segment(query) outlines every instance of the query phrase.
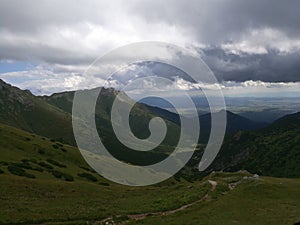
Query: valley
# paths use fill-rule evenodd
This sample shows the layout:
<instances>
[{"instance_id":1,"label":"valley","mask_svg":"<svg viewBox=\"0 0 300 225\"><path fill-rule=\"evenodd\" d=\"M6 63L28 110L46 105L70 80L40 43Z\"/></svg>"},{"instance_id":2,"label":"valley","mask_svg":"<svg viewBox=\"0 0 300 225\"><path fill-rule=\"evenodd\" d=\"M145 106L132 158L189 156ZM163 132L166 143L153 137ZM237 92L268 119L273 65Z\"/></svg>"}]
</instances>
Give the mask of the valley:
<instances>
[{"instance_id":1,"label":"valley","mask_svg":"<svg viewBox=\"0 0 300 225\"><path fill-rule=\"evenodd\" d=\"M48 97L37 97L30 93L1 82L0 105L1 109L0 118L0 199L1 205L0 224L6 225L17 224L55 225L64 224L176 224L246 224L292 224L300 221L300 208L298 196L300 195L299 140L299 113L288 115L269 125L255 122L227 111L228 126L226 138L219 154L209 169L203 173L197 172L197 166L205 148L205 141L200 142L194 155L187 165L173 177L161 183L145 187L127 187L113 183L97 174L84 160L74 142L71 126L72 92L61 93ZM103 136L106 144L122 151L116 151L115 155L121 159L133 163L147 164L168 156L176 142L180 124L178 115L165 110L140 103L134 107L132 117L132 128L141 138L149 136L145 127L153 116L161 116L166 122L172 132L164 141L164 145L143 157L133 153L116 143L112 128L109 124L109 108L115 95L115 90L105 89L103 107L96 108L96 119L100 129L105 131ZM199 117L204 133L209 133L209 115L204 115Z\"/></svg>"}]
</instances>

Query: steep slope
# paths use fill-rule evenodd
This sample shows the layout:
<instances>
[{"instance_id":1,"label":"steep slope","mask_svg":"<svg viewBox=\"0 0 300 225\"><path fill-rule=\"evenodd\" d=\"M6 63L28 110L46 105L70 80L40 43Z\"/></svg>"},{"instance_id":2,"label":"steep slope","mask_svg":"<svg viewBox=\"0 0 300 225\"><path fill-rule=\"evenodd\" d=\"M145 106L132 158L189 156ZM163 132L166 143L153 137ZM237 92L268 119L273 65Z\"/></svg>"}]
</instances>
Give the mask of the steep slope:
<instances>
[{"instance_id":1,"label":"steep slope","mask_svg":"<svg viewBox=\"0 0 300 225\"><path fill-rule=\"evenodd\" d=\"M232 134L237 132L238 131L246 131L257 130L265 127L269 124L263 122L259 122L253 121L244 117L233 113L229 111L226 111L227 115L226 133L228 134ZM206 143L208 139L211 129L211 116L210 112L199 116L200 128L200 132L199 143ZM161 108L147 105L145 106L152 112L153 112L161 117L180 125L180 118L178 114L169 111Z\"/></svg>"},{"instance_id":2,"label":"steep slope","mask_svg":"<svg viewBox=\"0 0 300 225\"><path fill-rule=\"evenodd\" d=\"M58 108L53 106L31 94L30 92L26 90L24 91L10 85L0 80L0 122L31 132L62 141L71 144L75 145L75 141L73 135L71 124L71 115Z\"/></svg>"},{"instance_id":3,"label":"steep slope","mask_svg":"<svg viewBox=\"0 0 300 225\"><path fill-rule=\"evenodd\" d=\"M232 136L226 139L220 152L211 168L218 170L234 171L242 169L245 169L251 172L266 175L282 177L300 177L300 112L294 114L288 115L276 121L269 126L259 131L253 132L239 132Z\"/></svg>"},{"instance_id":4,"label":"steep slope","mask_svg":"<svg viewBox=\"0 0 300 225\"><path fill-rule=\"evenodd\" d=\"M61 109L66 112L70 113L71 115L72 111L72 104L75 92L73 91L71 91L67 92L55 93L49 96L39 96L37 97L49 103L50 104L55 106Z\"/></svg>"},{"instance_id":5,"label":"steep slope","mask_svg":"<svg viewBox=\"0 0 300 225\"><path fill-rule=\"evenodd\" d=\"M234 133L238 131L256 130L264 127L268 125L265 123L257 122L253 121L241 116L236 114L229 111L226 111L227 117L227 122L226 129L227 133ZM209 113L210 114L206 114L199 117L200 121L202 123L202 127L205 131L206 130L210 129L211 119L211 114Z\"/></svg>"},{"instance_id":6,"label":"steep slope","mask_svg":"<svg viewBox=\"0 0 300 225\"><path fill-rule=\"evenodd\" d=\"M267 126L267 124L266 123L258 122L253 121L239 115L233 113L229 111L226 111L227 116L226 133L227 135L230 134L236 133L238 131L244 131L257 130ZM199 117L201 128L200 140L198 141L201 143L207 143L208 138L211 130L211 115L212 114L208 113L200 116ZM216 112L219 113L221 112Z\"/></svg>"},{"instance_id":7,"label":"steep slope","mask_svg":"<svg viewBox=\"0 0 300 225\"><path fill-rule=\"evenodd\" d=\"M200 199L210 187L206 181L192 184L183 180L179 181L172 178L160 184L142 188L125 186L114 184L95 173L85 162L77 149L71 146L6 125L0 124L0 206L1 210L0 217L0 224L41 224L45 222L58 222L70 224L73 220L73 224L87 224L86 220L95 221L114 215L122 215L152 211L160 211L179 207L190 202ZM183 192L185 197L181 198Z\"/></svg>"},{"instance_id":8,"label":"steep slope","mask_svg":"<svg viewBox=\"0 0 300 225\"><path fill-rule=\"evenodd\" d=\"M136 103L131 112L130 121L132 130L137 136L141 138L147 138L150 134L148 128L148 123L151 118L158 116L162 117L166 122L173 130L177 130L180 128L175 124L180 124L178 115L170 112L166 110L154 107L149 106L141 103ZM105 130L109 127L110 119L110 113L112 104L116 96L120 92L112 88L103 88L97 102L95 111L97 124L100 128ZM75 92L63 92L61 93L56 93L50 96L43 96L39 97L50 104L63 110L70 113L72 112L72 104Z\"/></svg>"},{"instance_id":9,"label":"steep slope","mask_svg":"<svg viewBox=\"0 0 300 225\"><path fill-rule=\"evenodd\" d=\"M76 145L73 135L71 115L74 92L67 92L54 94L50 96L44 96L38 97L33 95L28 91L23 91L0 80L0 122L6 124L53 139L73 145ZM96 107L96 123L99 130L101 130L101 137L107 148L111 149L113 154L119 159L135 163L146 163L147 159L151 163L167 157L166 153L172 151L174 146L178 140L180 129L176 124L166 118L165 119L169 131L164 141L161 146L151 152L143 153L128 149L121 144L115 136L110 121L110 112L112 104L116 96L119 92L111 88L106 89L102 89L101 96L98 100ZM147 138L150 134L148 127L149 122L152 118L157 116L156 112L142 104L137 103L134 107L131 113L130 118L131 129L135 135L141 138Z\"/></svg>"},{"instance_id":10,"label":"steep slope","mask_svg":"<svg viewBox=\"0 0 300 225\"><path fill-rule=\"evenodd\" d=\"M7 225L18 224L101 224L109 220L113 224L183 224L187 221L191 224L231 224L233 220L241 224L260 224L271 223L290 224L299 221L299 201L294 197L299 195L299 179L278 179L262 177L254 179L252 175L246 172L232 173L213 173L202 180L193 182L172 178L160 184L144 187L128 187L112 183L98 175L85 163L78 150L74 147L5 125L0 124L0 203L1 207L0 224ZM146 215L141 220L135 219L135 215ZM212 189L209 181L214 181L216 186ZM257 211L257 204L262 205L261 210ZM277 196L271 199L270 196ZM215 216L205 216L211 214Z\"/></svg>"},{"instance_id":11,"label":"steep slope","mask_svg":"<svg viewBox=\"0 0 300 225\"><path fill-rule=\"evenodd\" d=\"M151 119L158 116L162 116L167 124L168 132L162 144L154 150L146 152L141 152L132 150L124 146L115 136L111 123L110 114L111 108L116 96L120 92L112 88L102 89L101 93L98 99L95 110L95 118L98 129L102 131L99 133L101 138L105 145L117 159L140 165L148 165L163 160L174 148L179 138L180 131L180 127L167 116L163 116L159 112L148 106L140 103L136 103L130 114L129 120L132 132L138 137L142 139L147 138L150 134L148 126ZM68 112L72 112L72 103L74 96L74 92L66 92L50 95L52 96L43 96L38 98L40 98L56 107L57 107Z\"/></svg>"},{"instance_id":12,"label":"steep slope","mask_svg":"<svg viewBox=\"0 0 300 225\"><path fill-rule=\"evenodd\" d=\"M132 112L133 116L131 117L131 121L132 129L137 136L141 138L145 138L149 136L148 126L149 118L156 116L163 118L167 121L174 123L172 128L179 129L174 124L180 125L180 119L178 114L169 111L158 107L148 105L141 103L137 103ZM260 122L256 122L228 111L227 112L227 123L226 130L227 134L231 134L240 131L256 130L264 127L268 125L268 124ZM118 93L113 89L103 89L101 97L96 107L96 122L97 120L100 127L102 123L106 125L100 128L106 130L109 126L110 112L110 108L115 96ZM72 103L74 95L74 92L64 92L62 93L57 93L50 96L45 96L39 97L51 104L67 112L72 112ZM211 113L206 113L206 114L199 116L201 135L200 133L199 142L202 143L206 143L208 139L210 133L211 125ZM173 138L169 138L168 144L175 145L177 140L173 134ZM171 128L170 130L175 130Z\"/></svg>"}]
</instances>

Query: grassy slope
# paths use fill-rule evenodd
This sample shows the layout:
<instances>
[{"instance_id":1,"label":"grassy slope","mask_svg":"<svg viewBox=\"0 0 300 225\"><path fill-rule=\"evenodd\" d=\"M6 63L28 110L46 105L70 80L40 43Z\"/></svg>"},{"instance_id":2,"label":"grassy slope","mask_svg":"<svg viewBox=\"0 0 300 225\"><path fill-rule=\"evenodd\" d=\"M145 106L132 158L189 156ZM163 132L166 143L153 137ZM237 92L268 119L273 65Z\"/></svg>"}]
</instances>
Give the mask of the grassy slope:
<instances>
[{"instance_id":1,"label":"grassy slope","mask_svg":"<svg viewBox=\"0 0 300 225\"><path fill-rule=\"evenodd\" d=\"M75 140L73 134L71 117L72 103L74 92L59 93L48 97L47 96L39 97L33 95L28 91L24 91L10 85L0 80L0 123L6 124L34 133L76 146ZM174 148L169 146L174 146L178 140L180 130L178 126L170 121L166 120L169 131L162 145L157 148L157 151L150 151L144 154L127 148L122 145L115 136L110 121L110 109L115 97L118 92L113 89L104 89L103 94L96 107L96 122L101 134L103 141L107 148L112 150L111 153L118 159L138 164L148 164L160 161L166 157ZM132 111L131 122L133 132L142 139L148 137L150 133L148 127L149 120L156 116L155 112L151 112L148 108L141 104L137 104ZM93 89L90 93L93 94Z\"/></svg>"},{"instance_id":2,"label":"grassy slope","mask_svg":"<svg viewBox=\"0 0 300 225\"><path fill-rule=\"evenodd\" d=\"M71 123L71 116L67 113L60 109L40 99L33 95L28 91L24 91L17 88L9 85L0 80L0 123L6 124L31 132L55 139L58 139L70 144L75 144Z\"/></svg>"},{"instance_id":3,"label":"grassy slope","mask_svg":"<svg viewBox=\"0 0 300 225\"><path fill-rule=\"evenodd\" d=\"M223 144L222 148L211 168L217 170L236 171L241 169L245 169L253 173L257 173L270 176L285 177L300 177L300 168L299 164L300 160L300 113L296 113L282 118L275 122L271 125L259 131L251 132L240 132L231 137L227 138Z\"/></svg>"},{"instance_id":4,"label":"grassy slope","mask_svg":"<svg viewBox=\"0 0 300 225\"><path fill-rule=\"evenodd\" d=\"M183 205L200 199L211 189L206 179L192 183L183 180L179 181L171 179L161 184L141 188L121 186L110 182L90 171L76 148L56 142L4 125L0 125L0 143L1 161L0 168L4 173L0 174L0 224L23 224L36 223L59 224L85 224L89 220L91 225L96 221L110 216L134 214L138 213L164 211L177 208ZM250 182L242 184L232 191L227 190L227 184L241 179L246 173L213 175L209 178L218 181L217 191L211 194L211 201L197 204L183 211L165 217L155 218L146 218L137 224L202 224L221 224L231 224L233 220L237 220L241 224L254 224L250 221L259 221L255 224L268 224L261 221L273 221L278 218L282 221L294 221L299 219L299 200L294 196L299 196L300 180L265 178L257 182ZM35 179L11 174L7 169L9 165L17 165L25 159L29 159L29 165L35 168L41 167L43 172L36 171L31 169L25 169L26 173L34 175ZM74 181L66 181L62 178L56 178L51 174L54 169L72 176ZM41 162L48 163L49 157L67 168L52 165L53 169L47 169L37 164ZM97 181L93 182L78 176L78 173L88 173L97 178ZM278 213L274 213L276 209L280 209ZM223 191L228 192L224 196ZM54 149L53 145L59 147ZM42 149L44 153L38 152Z\"/></svg>"},{"instance_id":5,"label":"grassy slope","mask_svg":"<svg viewBox=\"0 0 300 225\"><path fill-rule=\"evenodd\" d=\"M168 154L174 150L174 147L178 141L180 133L180 127L166 117L164 117L168 128L168 131L165 139L159 147L154 150L147 152L142 152L134 151L124 146L115 136L110 120L111 108L116 96L119 92L110 88L108 89L102 89L100 96L99 96L95 111L95 118L97 126L100 131L100 135L105 145L111 152L114 156L120 160L127 161L134 164L145 165L152 164L160 161L167 157ZM137 102L131 111L130 118L130 125L133 132L137 137L142 139L147 138L150 134L149 128L148 128L150 120L160 114L151 108ZM59 93L48 96L39 97L50 104L67 112L72 112L72 103L74 95L74 92L65 92L63 93ZM93 95L93 89L89 92Z\"/></svg>"},{"instance_id":6,"label":"grassy slope","mask_svg":"<svg viewBox=\"0 0 300 225\"><path fill-rule=\"evenodd\" d=\"M289 225L300 221L300 202L298 197L300 193L300 179L291 179L264 177L259 178L261 179L248 183L241 184L231 191L226 190L224 187L217 187L215 195L203 204L198 204L181 212L166 216L147 218L141 221L134 221L127 223L132 225L136 224L151 225L149 224L164 225L182 225L186 224L191 225L229 225L233 224L250 225L274 225L272 224Z\"/></svg>"},{"instance_id":7,"label":"grassy slope","mask_svg":"<svg viewBox=\"0 0 300 225\"><path fill-rule=\"evenodd\" d=\"M84 161L77 149L71 146L65 145L60 147L61 143L54 142L39 136L35 135L4 125L0 125L0 143L1 161L0 168L4 173L0 174L0 197L1 204L0 224L27 223L35 223L49 221L87 220L100 219L112 215L121 215L131 213L136 213L162 210L179 207L181 205L202 197L209 187L206 183L189 183L185 181L178 182L172 179L159 185L143 188L134 188L117 185L109 182L91 171ZM30 169L24 169L27 174L35 175L35 178L29 178L22 176L13 175L8 170L8 166L17 165L21 164L25 160L30 160L28 164L33 168L43 168L42 172ZM46 159L52 159L67 167L63 168L53 165L53 169L49 169L39 165L42 162L49 164ZM74 181L65 181L64 178L55 178L52 174L52 170L56 170L73 177ZM78 173L84 173L88 173L97 178L98 181L94 182L78 176ZM59 148L54 148L53 145L59 145ZM42 148L43 154L39 153Z\"/></svg>"}]
</instances>

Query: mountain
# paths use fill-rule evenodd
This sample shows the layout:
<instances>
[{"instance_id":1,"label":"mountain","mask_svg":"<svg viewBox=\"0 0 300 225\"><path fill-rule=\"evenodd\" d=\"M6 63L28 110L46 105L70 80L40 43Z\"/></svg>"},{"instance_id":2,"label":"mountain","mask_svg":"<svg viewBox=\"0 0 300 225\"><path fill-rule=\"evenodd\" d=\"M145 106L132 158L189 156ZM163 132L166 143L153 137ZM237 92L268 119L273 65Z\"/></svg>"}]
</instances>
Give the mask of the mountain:
<instances>
[{"instance_id":1,"label":"mountain","mask_svg":"<svg viewBox=\"0 0 300 225\"><path fill-rule=\"evenodd\" d=\"M253 121L237 114L233 113L229 111L226 111L227 117L227 122L226 129L227 133L234 133L238 131L256 130L267 126L268 124L266 123ZM205 130L210 129L211 119L211 114L209 113L199 117L200 121L202 124L202 128Z\"/></svg>"},{"instance_id":2,"label":"mountain","mask_svg":"<svg viewBox=\"0 0 300 225\"><path fill-rule=\"evenodd\" d=\"M227 138L224 142L220 152L211 167L211 169L217 170L234 171L244 169L254 173L272 176L283 177L300 177L300 168L299 164L300 160L300 112L285 116L279 119L267 127L258 131L239 132Z\"/></svg>"},{"instance_id":3,"label":"mountain","mask_svg":"<svg viewBox=\"0 0 300 225\"><path fill-rule=\"evenodd\" d=\"M7 124L24 130L64 142L75 145L71 123L71 118L70 114L36 97L29 90L21 90L6 83L0 80L0 123Z\"/></svg>"},{"instance_id":4,"label":"mountain","mask_svg":"<svg viewBox=\"0 0 300 225\"><path fill-rule=\"evenodd\" d=\"M50 96L35 96L28 91L21 90L6 83L1 80L0 87L0 122L9 125L34 133L56 140L70 144L74 146L76 145L73 135L72 124L72 101L74 96L74 92L66 92L54 94ZM111 154L120 160L127 161L131 163L144 165L151 164L166 158L169 153L173 151L176 144L179 138L180 131L180 127L166 117L164 118L169 131L166 136L161 145L152 151L144 152L135 151L125 147L116 137L113 130L110 118L110 111L115 98L119 92L111 88L106 89L104 87L101 92L101 98L98 98L95 113L95 118L98 130L101 130L100 137L107 148L111 150ZM152 108L138 102L133 108L130 115L130 123L132 131L138 138L147 138L150 134L148 126L150 120L155 117L160 116ZM88 90L92 93L93 90Z\"/></svg>"},{"instance_id":5,"label":"mountain","mask_svg":"<svg viewBox=\"0 0 300 225\"><path fill-rule=\"evenodd\" d=\"M143 138L147 137L150 133L146 132L149 129L142 129L147 126L149 119L145 118L145 115L152 115L159 116L180 126L180 118L178 114L162 108L146 104L145 103L149 102L158 101L161 103L166 101L154 97L152 98L147 98L143 100L143 103L137 103L138 108L142 108L144 118L139 118L137 123L145 125L134 127L133 125L133 130L136 130L136 134ZM226 111L227 115L227 123L226 130L227 134L231 134L240 131L256 130L264 127L268 125L267 123L253 121L237 114L235 114L229 111ZM40 98L55 106L67 112L72 112L72 103L74 95L74 92L64 92L62 93L57 93L50 96L44 96ZM200 143L206 143L208 139L210 133L211 125L211 113L206 113L199 116L200 125L200 129L201 133L199 139ZM106 118L109 120L109 106L113 101L114 99L105 88L104 93L100 95L102 100L104 96L104 104L106 107L106 111L103 111L98 103L98 108L96 108L97 118ZM105 124L109 123L106 120Z\"/></svg>"},{"instance_id":6,"label":"mountain","mask_svg":"<svg viewBox=\"0 0 300 225\"><path fill-rule=\"evenodd\" d=\"M297 164L299 161L299 113L286 116L263 128L267 124L255 122L235 114L227 111L227 136L220 152L212 166L216 170L222 170L233 171L241 169L246 169L254 173L276 176L299 177L300 173ZM71 121L72 101L74 96L74 92L67 92L54 94L50 96L37 97L33 95L28 91L24 91L0 81L0 122L21 129L56 140L70 144L75 145L73 134ZM158 116L164 119L168 128L167 136L161 145L152 151L144 152L135 151L127 148L116 138L110 120L110 110L115 97L119 92L111 88L109 89L104 89L96 105L96 114L95 118L97 126L101 131L100 137L105 145L117 159L122 160L139 165L148 165L160 161L168 156L173 150L178 140L180 132L180 122L177 114L155 107L150 106L140 103L136 103L131 112L130 119L131 128L134 134L140 138L145 138L149 136L148 124L151 119ZM205 143L210 131L210 124L211 114L206 114L199 117L201 128L200 142Z\"/></svg>"},{"instance_id":7,"label":"mountain","mask_svg":"<svg viewBox=\"0 0 300 225\"><path fill-rule=\"evenodd\" d=\"M130 114L129 121L132 131L137 137L142 139L147 138L150 134L148 126L150 120L155 117L162 117L166 123L168 131L166 136L161 145L151 151L141 152L132 150L123 145L116 137L111 123L111 108L116 96L120 92L112 88L107 88L109 89L102 88L101 92L98 98L95 110L95 118L98 129L101 130L100 136L106 147L111 150L111 154L120 160L128 161L128 162L140 165L145 165L157 162L167 157L169 153L173 151L176 144L179 138L180 132L180 127L174 121L170 115L177 117L176 114L172 114L165 110L159 110L154 107L151 107L141 103L136 103L132 109ZM72 110L72 104L75 92L64 92L62 93L57 93L50 96L46 96L38 97L41 99L52 105L70 113Z\"/></svg>"},{"instance_id":8,"label":"mountain","mask_svg":"<svg viewBox=\"0 0 300 225\"><path fill-rule=\"evenodd\" d=\"M62 109L62 110L71 114L72 112L72 105L75 92L74 91L71 91L67 92L55 93L49 96L43 95L45 96L39 96L37 97L56 107Z\"/></svg>"},{"instance_id":9,"label":"mountain","mask_svg":"<svg viewBox=\"0 0 300 225\"><path fill-rule=\"evenodd\" d=\"M226 111L227 117L226 130L226 134L228 135L233 134L239 131L249 131L258 130L268 126L270 124L263 122L259 122L251 120L237 114L233 113L229 111ZM199 143L207 143L210 134L211 128L211 113L207 113L203 115L199 115L200 129ZM174 122L179 125L180 125L180 119L178 114L170 112L171 111L161 109L161 108L151 106L147 106L150 107L152 111L154 111L160 116Z\"/></svg>"},{"instance_id":10,"label":"mountain","mask_svg":"<svg viewBox=\"0 0 300 225\"><path fill-rule=\"evenodd\" d=\"M268 123L254 121L247 118L231 112L230 111L226 111L227 117L226 132L227 134L231 134L235 133L239 131L246 131L257 130L265 127L269 125ZM200 128L200 132L199 142L202 143L206 143L208 139L210 133L211 127L211 113L206 113L204 114L199 116ZM180 125L180 118L178 114L169 111L155 106L146 105L146 107L150 109L150 110L163 118L164 118L177 124Z\"/></svg>"},{"instance_id":11,"label":"mountain","mask_svg":"<svg viewBox=\"0 0 300 225\"><path fill-rule=\"evenodd\" d=\"M145 187L128 187L113 183L100 176L86 164L77 148L52 138L56 137L65 138L68 133L60 123L68 127L70 124L73 92L55 94L49 97L36 97L28 91L24 91L1 82L0 95L0 205L8 207L1 208L0 224L126 224L187 224L199 224L199 220L204 224L230 224L234 221L239 224L295 224L300 221L298 200L300 183L299 179L276 178L259 176L254 176L245 171L233 172L214 172L203 178L190 181L177 175L162 183ZM282 118L262 129L255 131L240 131L227 137L219 155L210 169L234 171L244 169L260 174L277 176L300 177L299 163L300 129L300 112ZM166 157L171 149L170 144L179 128L174 122L178 121L178 115L161 109L138 103L133 109L131 120L133 132L142 137L147 134L148 120L155 116L160 116L166 120L168 127L172 131L165 144L156 154L152 152L140 158L117 143L113 135L109 121L110 108L116 93L114 89L106 89L96 109L96 122L104 132L103 140L124 153L116 153L118 158L133 157L145 164ZM239 121L246 127L255 129L244 120L227 111L228 121L240 130ZM208 126L209 116L205 116L202 122ZM213 222L207 215L215 215ZM43 132L48 138L38 135ZM257 205L262 208L257 213ZM199 164L199 157L195 161Z\"/></svg>"}]
</instances>

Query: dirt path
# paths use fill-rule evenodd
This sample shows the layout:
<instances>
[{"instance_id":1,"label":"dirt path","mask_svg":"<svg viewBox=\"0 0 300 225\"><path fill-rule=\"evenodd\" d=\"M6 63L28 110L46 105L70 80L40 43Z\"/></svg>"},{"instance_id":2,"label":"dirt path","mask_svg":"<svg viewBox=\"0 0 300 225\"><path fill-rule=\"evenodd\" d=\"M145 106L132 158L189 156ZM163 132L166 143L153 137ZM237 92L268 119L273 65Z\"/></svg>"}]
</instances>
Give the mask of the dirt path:
<instances>
[{"instance_id":1,"label":"dirt path","mask_svg":"<svg viewBox=\"0 0 300 225\"><path fill-rule=\"evenodd\" d=\"M217 183L216 181L208 180L208 181L212 186L211 192L212 191L214 191L216 189Z\"/></svg>"},{"instance_id":2,"label":"dirt path","mask_svg":"<svg viewBox=\"0 0 300 225\"><path fill-rule=\"evenodd\" d=\"M140 220L144 219L149 216L164 216L176 213L177 212L182 211L196 204L205 200L209 197L208 193L200 199L188 204L182 206L176 209L172 210L156 212L152 213L148 212L149 213L134 214L126 215L129 219L136 220ZM109 217L95 223L96 224L103 224L114 225L117 223L115 223L112 221L112 217ZM213 191L216 189L217 183L217 182L212 180L208 180L212 187L211 186L211 191ZM119 225L124 225L128 223L130 221L128 220L117 224Z\"/></svg>"},{"instance_id":3,"label":"dirt path","mask_svg":"<svg viewBox=\"0 0 300 225\"><path fill-rule=\"evenodd\" d=\"M177 212L182 211L192 206L205 200L209 197L209 192L208 191L202 198L195 201L191 203L187 204L184 205L176 209L166 211L154 212L155 213L150 212L138 214L130 214L125 216L129 219L127 220L119 223L115 223L112 216L93 222L91 222L91 223L87 221L87 225L123 225L127 224L130 220L140 220L144 219L149 216L164 216L176 213ZM212 180L208 180L208 181L211 185L210 193L216 189L217 183L217 182ZM41 224L32 224L35 225L43 225Z\"/></svg>"}]
</instances>

